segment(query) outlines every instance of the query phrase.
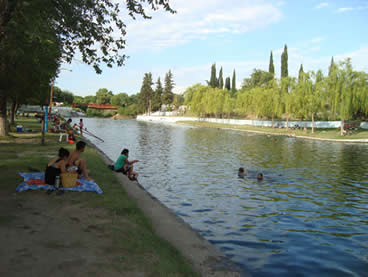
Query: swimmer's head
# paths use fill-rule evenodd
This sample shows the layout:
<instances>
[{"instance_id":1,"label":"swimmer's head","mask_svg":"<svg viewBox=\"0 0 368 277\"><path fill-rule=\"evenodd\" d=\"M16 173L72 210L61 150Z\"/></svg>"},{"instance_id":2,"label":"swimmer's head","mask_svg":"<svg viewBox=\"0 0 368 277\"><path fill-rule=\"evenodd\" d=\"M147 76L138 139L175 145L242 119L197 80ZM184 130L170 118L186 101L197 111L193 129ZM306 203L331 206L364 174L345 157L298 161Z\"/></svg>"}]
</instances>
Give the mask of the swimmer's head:
<instances>
[{"instance_id":1,"label":"swimmer's head","mask_svg":"<svg viewBox=\"0 0 368 277\"><path fill-rule=\"evenodd\" d=\"M258 173L257 176L258 181L259 180L263 180L263 174L262 173Z\"/></svg>"},{"instance_id":2,"label":"swimmer's head","mask_svg":"<svg viewBox=\"0 0 368 277\"><path fill-rule=\"evenodd\" d=\"M248 171L246 170L243 169L245 168L240 167L238 171L238 175L239 177L243 177L248 174Z\"/></svg>"}]
</instances>

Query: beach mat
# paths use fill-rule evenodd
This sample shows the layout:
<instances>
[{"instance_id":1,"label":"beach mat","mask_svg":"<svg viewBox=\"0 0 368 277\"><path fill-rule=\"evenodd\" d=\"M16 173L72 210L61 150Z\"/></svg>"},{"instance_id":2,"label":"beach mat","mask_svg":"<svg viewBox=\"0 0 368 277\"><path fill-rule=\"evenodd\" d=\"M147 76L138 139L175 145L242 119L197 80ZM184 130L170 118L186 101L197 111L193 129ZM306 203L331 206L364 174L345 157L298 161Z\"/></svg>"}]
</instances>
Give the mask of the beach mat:
<instances>
[{"instance_id":1,"label":"beach mat","mask_svg":"<svg viewBox=\"0 0 368 277\"><path fill-rule=\"evenodd\" d=\"M55 190L55 187L50 185L45 184L44 177L44 172L30 173L24 173L18 172L19 175L24 178L23 182L16 187L16 192L20 192L28 190ZM77 183L75 187L65 188L59 188L60 190L69 191L91 191L100 194L104 193L97 184L93 181L87 180L83 178L77 180Z\"/></svg>"}]
</instances>

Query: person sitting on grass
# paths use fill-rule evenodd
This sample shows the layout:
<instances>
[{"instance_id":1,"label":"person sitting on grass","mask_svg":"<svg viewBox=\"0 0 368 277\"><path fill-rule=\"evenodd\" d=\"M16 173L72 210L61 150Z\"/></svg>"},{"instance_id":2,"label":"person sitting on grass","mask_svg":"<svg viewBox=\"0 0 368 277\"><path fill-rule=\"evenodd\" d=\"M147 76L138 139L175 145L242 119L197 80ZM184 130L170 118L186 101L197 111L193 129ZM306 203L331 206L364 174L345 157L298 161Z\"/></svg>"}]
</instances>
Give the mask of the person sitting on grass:
<instances>
[{"instance_id":1,"label":"person sitting on grass","mask_svg":"<svg viewBox=\"0 0 368 277\"><path fill-rule=\"evenodd\" d=\"M55 185L56 176L60 176L61 173L65 173L66 171L66 165L70 154L68 150L64 148L60 147L58 154L58 157L54 158L48 162L45 172L45 183L49 185Z\"/></svg>"},{"instance_id":2,"label":"person sitting on grass","mask_svg":"<svg viewBox=\"0 0 368 277\"><path fill-rule=\"evenodd\" d=\"M117 160L114 165L114 170L117 172L121 172L125 175L127 175L130 180L136 180L138 176L138 173L134 171L133 170L133 164L139 161L137 160L129 161L128 158L129 154L129 150L127 149L123 149L123 150L121 153L121 154Z\"/></svg>"},{"instance_id":3,"label":"person sitting on grass","mask_svg":"<svg viewBox=\"0 0 368 277\"><path fill-rule=\"evenodd\" d=\"M79 156L85 151L86 143L82 141L78 141L76 145L76 150L73 151L70 155L67 164L68 169L66 169L70 172L76 172L78 173L78 177L79 179L82 175L85 179L89 180L93 180L88 176L88 171L86 167L86 161Z\"/></svg>"}]
</instances>

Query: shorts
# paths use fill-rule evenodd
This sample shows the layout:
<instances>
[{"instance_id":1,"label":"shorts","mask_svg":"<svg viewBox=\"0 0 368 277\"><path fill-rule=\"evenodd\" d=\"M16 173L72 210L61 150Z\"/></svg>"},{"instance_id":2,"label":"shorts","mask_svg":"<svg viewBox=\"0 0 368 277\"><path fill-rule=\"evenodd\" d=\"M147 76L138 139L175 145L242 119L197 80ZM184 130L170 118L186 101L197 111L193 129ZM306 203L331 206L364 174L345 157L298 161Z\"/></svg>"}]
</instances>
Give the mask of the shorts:
<instances>
[{"instance_id":1,"label":"shorts","mask_svg":"<svg viewBox=\"0 0 368 277\"><path fill-rule=\"evenodd\" d=\"M127 168L125 171L124 167L121 168L117 170L114 171L116 172L120 172L124 174L125 175L126 175L131 167L129 164Z\"/></svg>"}]
</instances>

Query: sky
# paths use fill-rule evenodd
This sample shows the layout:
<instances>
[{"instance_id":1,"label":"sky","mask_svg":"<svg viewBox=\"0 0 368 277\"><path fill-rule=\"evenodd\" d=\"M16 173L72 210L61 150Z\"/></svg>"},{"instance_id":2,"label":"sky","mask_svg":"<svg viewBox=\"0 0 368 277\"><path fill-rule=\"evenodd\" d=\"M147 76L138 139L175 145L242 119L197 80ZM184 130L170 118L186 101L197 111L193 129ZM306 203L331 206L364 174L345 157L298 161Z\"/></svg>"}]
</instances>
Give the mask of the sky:
<instances>
[{"instance_id":1,"label":"sky","mask_svg":"<svg viewBox=\"0 0 368 277\"><path fill-rule=\"evenodd\" d=\"M55 85L80 96L94 95L99 88L106 88L116 94L124 92L130 95L139 93L145 73L151 72L155 83L160 76L162 83L166 73L171 69L175 84L174 93L182 93L189 87L197 83L205 84L210 78L211 65L216 62L217 72L223 67L224 77L231 77L234 69L236 73L237 88L240 88L244 78L248 78L255 68L268 71L270 52L273 52L276 75L280 76L280 64L281 56L285 43L288 48L289 75L296 77L301 63L305 71L316 71L320 69L326 73L333 55L335 61L341 61L350 56L355 70L368 71L368 0L238 0L170 0L170 5L178 12L174 15L160 10L147 12L153 17L148 21L138 17L135 21L124 14L120 14L127 26L126 47L123 51L129 57L123 67L103 68L103 74L97 75L92 67L84 64L77 58L70 64L63 64Z\"/></svg>"}]
</instances>

